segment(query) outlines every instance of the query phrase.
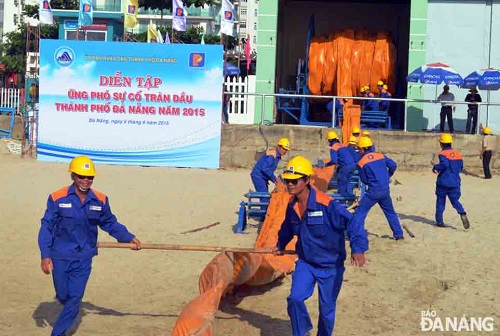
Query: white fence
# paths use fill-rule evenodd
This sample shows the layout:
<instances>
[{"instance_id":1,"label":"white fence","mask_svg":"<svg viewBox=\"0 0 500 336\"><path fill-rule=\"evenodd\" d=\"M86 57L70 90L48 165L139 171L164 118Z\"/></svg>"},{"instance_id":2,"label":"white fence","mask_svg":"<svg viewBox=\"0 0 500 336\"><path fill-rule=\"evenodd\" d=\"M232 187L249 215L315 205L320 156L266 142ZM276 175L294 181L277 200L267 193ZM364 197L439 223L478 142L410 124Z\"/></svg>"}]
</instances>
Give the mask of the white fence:
<instances>
[{"instance_id":1,"label":"white fence","mask_svg":"<svg viewBox=\"0 0 500 336\"><path fill-rule=\"evenodd\" d=\"M7 108L12 108L16 109L16 112L19 112L19 107L23 104L22 99L23 99L22 94L23 90L19 89L4 88L0 88L0 107Z\"/></svg>"},{"instance_id":2,"label":"white fence","mask_svg":"<svg viewBox=\"0 0 500 336\"><path fill-rule=\"evenodd\" d=\"M255 96L251 95L240 95L234 94L230 95L228 112L230 124L254 124L255 104ZM225 91L233 93L246 93L255 92L256 86L256 76L252 75L245 78L241 77L226 77L224 85L225 85Z\"/></svg>"}]
</instances>

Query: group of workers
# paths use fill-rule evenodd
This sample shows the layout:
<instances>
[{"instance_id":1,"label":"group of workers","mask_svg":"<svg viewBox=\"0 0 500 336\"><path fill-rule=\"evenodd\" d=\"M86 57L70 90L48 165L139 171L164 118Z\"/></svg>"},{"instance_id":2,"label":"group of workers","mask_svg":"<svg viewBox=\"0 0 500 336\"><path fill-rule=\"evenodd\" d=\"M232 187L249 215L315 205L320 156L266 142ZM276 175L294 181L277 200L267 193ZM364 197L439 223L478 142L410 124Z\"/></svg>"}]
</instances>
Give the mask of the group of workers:
<instances>
[{"instance_id":1,"label":"group of workers","mask_svg":"<svg viewBox=\"0 0 500 336\"><path fill-rule=\"evenodd\" d=\"M377 87L379 95L379 100L371 99L367 100L363 100L362 107L362 111L388 111L390 106L390 101L383 99L386 98L392 98L392 94L388 90L388 86L381 80L377 82ZM375 98L375 94L372 93L369 86L365 84L360 90L361 96L367 98Z\"/></svg>"},{"instance_id":2,"label":"group of workers","mask_svg":"<svg viewBox=\"0 0 500 336\"><path fill-rule=\"evenodd\" d=\"M390 101L383 98L392 98L392 94L388 90L388 86L381 80L377 82L378 98L380 99L371 99L363 100L361 107L362 111L388 111L390 106ZM348 100L344 98L342 99L338 98L333 101L329 101L326 107L328 112L330 116L332 116L334 104L336 113L338 113L340 109L342 109ZM375 94L371 92L369 84L364 86L360 88L361 97L370 98L376 98Z\"/></svg>"},{"instance_id":3,"label":"group of workers","mask_svg":"<svg viewBox=\"0 0 500 336\"><path fill-rule=\"evenodd\" d=\"M298 257L292 279L291 293L287 299L288 311L294 336L304 336L313 328L305 302L312 294L317 282L319 294L319 306L318 335L323 336L332 335L335 321L336 301L342 285L344 270L344 262L347 256L345 244L346 237L350 242L351 250L351 264L362 267L365 262L364 253L369 249L365 221L368 213L375 204L379 204L387 220L395 241L405 239L402 227L393 205L390 192L390 180L397 168L397 164L384 154L376 152L369 131L362 132L358 127L354 127L347 145L343 145L334 131L328 131L327 139L330 150L330 160L326 165L337 164L337 179L338 191L341 195L354 196L350 179L357 168L361 181L367 186L367 191L361 198L353 215L331 197L312 186L310 178L314 173L312 163L303 156L296 156L290 159L283 173L280 177L293 197L287 208L285 218L278 234L278 242L273 251L275 255L280 255L293 237L297 236L296 250ZM439 141L442 150L439 154L439 163L433 166L432 172L437 174L436 189L436 208L435 217L437 226L444 226L443 215L447 196L459 215L465 229L471 227L466 212L459 200L461 195L461 184L460 173L463 168L463 161L460 152L452 148L453 139L450 134L443 134ZM276 182L277 178L271 170L278 165L280 155L290 149L290 140L283 138L279 140L277 148L263 155L252 171L252 179L256 187L267 186L265 181L255 179L256 175L263 179L268 175L269 181ZM484 142L481 157L492 155L485 150ZM489 128L484 128L483 133L489 134ZM256 173L264 167L266 172Z\"/></svg>"}]
</instances>

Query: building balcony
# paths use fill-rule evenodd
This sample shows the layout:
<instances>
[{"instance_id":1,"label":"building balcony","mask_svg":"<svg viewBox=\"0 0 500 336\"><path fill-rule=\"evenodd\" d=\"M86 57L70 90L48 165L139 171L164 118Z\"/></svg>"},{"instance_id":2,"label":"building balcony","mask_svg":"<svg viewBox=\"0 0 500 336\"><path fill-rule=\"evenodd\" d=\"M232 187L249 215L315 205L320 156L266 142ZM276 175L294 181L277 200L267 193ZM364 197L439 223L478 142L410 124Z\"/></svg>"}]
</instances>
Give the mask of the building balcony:
<instances>
[{"instance_id":1,"label":"building balcony","mask_svg":"<svg viewBox=\"0 0 500 336\"><path fill-rule=\"evenodd\" d=\"M186 8L187 13L188 15L188 19L190 16L199 17L214 17L215 15L214 11L210 8L204 8L192 6ZM149 9L139 8L138 14L141 15L148 15L148 16L152 15L161 16L161 15L166 16L170 16L172 15L172 11L170 9L161 11L162 10L154 9Z\"/></svg>"}]
</instances>

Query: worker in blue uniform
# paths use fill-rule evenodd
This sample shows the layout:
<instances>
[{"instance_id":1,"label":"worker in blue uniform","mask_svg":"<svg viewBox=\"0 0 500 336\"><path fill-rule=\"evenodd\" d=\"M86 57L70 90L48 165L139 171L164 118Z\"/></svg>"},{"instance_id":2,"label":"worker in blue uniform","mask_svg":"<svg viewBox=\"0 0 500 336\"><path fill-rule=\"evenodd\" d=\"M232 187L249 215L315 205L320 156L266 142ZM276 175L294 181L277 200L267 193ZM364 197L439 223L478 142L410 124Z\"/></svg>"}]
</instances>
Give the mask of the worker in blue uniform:
<instances>
[{"instance_id":1,"label":"worker in blue uniform","mask_svg":"<svg viewBox=\"0 0 500 336\"><path fill-rule=\"evenodd\" d=\"M363 100L362 105L362 111L378 111L379 109L379 105L377 101L378 100L371 99L369 100ZM370 98L375 98L374 94L370 92L370 90L369 86L365 86L359 91L361 92L363 97Z\"/></svg>"},{"instance_id":2,"label":"worker in blue uniform","mask_svg":"<svg viewBox=\"0 0 500 336\"><path fill-rule=\"evenodd\" d=\"M379 93L379 97L381 98L379 101L379 110L382 111L388 111L390 106L390 101L386 100L383 100L383 98L392 98L392 94L388 91L388 86L382 81L378 81L377 85Z\"/></svg>"},{"instance_id":3,"label":"worker in blue uniform","mask_svg":"<svg viewBox=\"0 0 500 336\"><path fill-rule=\"evenodd\" d=\"M465 229L469 229L470 225L466 212L459 200L461 195L461 179L459 175L463 168L463 162L462 155L456 150L452 149L453 137L449 134L446 133L441 135L440 140L440 145L442 150L439 154L439 163L433 166L432 172L438 174L436 184L436 211L435 213L436 225L440 226L444 226L443 215L446 203L446 197L448 197L452 205L459 214Z\"/></svg>"},{"instance_id":4,"label":"worker in blue uniform","mask_svg":"<svg viewBox=\"0 0 500 336\"><path fill-rule=\"evenodd\" d=\"M329 131L327 135L327 139L329 143L331 160L325 166L329 166L337 164L337 186L338 192L341 196L348 197L354 196L353 185L349 182L354 172L356 165L348 147L340 143L338 136L335 131Z\"/></svg>"},{"instance_id":5,"label":"worker in blue uniform","mask_svg":"<svg viewBox=\"0 0 500 336\"><path fill-rule=\"evenodd\" d=\"M312 325L305 302L313 293L315 284L318 283L319 304L318 336L329 336L333 334L336 310L336 301L342 285L346 255L345 240L345 229L349 236L351 251L351 264L362 267L365 263L364 253L368 250L368 241L363 222L356 221L353 215L330 197L310 185L310 177L313 173L313 168L310 162L304 157L298 156L290 160L282 176L289 192L294 197L288 205L284 221L278 233L278 241L274 251L275 255L280 255L292 238L297 235L296 251L298 256L292 278L291 292L287 300L287 309L292 324L292 336L304 336L312 329Z\"/></svg>"},{"instance_id":6,"label":"worker in blue uniform","mask_svg":"<svg viewBox=\"0 0 500 336\"><path fill-rule=\"evenodd\" d=\"M353 159L355 164L357 165L357 164L361 158L361 155L357 146L357 140L355 136L353 135L352 134L349 138L348 145L349 152L351 155Z\"/></svg>"},{"instance_id":7,"label":"worker in blue uniform","mask_svg":"<svg viewBox=\"0 0 500 336\"><path fill-rule=\"evenodd\" d=\"M342 110L345 104L348 100L344 98L345 99L336 98L338 99L334 99L335 101L335 109L336 119L338 119L339 112ZM333 108L334 104L333 100L330 100L326 107L331 121L333 118Z\"/></svg>"},{"instance_id":8,"label":"worker in blue uniform","mask_svg":"<svg viewBox=\"0 0 500 336\"><path fill-rule=\"evenodd\" d=\"M96 173L94 164L87 156L77 156L70 162L69 169L73 183L70 187L65 187L53 193L48 197L47 208L41 222L38 238L38 242L41 253L41 269L46 274L52 274L57 300L64 306L55 323L51 335L56 336L64 335L76 319L84 293L91 271L92 259L97 253L97 246L98 226L120 242L132 243L132 249L141 249L141 243L126 227L119 223L111 211L107 196L91 188Z\"/></svg>"},{"instance_id":9,"label":"worker in blue uniform","mask_svg":"<svg viewBox=\"0 0 500 336\"><path fill-rule=\"evenodd\" d=\"M361 222L364 222L369 211L374 205L378 203L388 221L395 240L405 239L399 219L394 209L393 203L390 195L389 182L390 177L393 175L397 168L397 164L391 159L380 153L374 152L372 148L373 144L370 138L366 137L360 137L358 144L362 157L358 164L359 174L362 182L369 188L361 199L355 214Z\"/></svg>"},{"instance_id":10,"label":"worker in blue uniform","mask_svg":"<svg viewBox=\"0 0 500 336\"><path fill-rule=\"evenodd\" d=\"M255 188L256 192L269 192L268 188L269 182L276 183L276 178L275 171L280 161L282 156L286 154L290 149L290 142L288 138L281 138L278 142L276 148L266 151L259 159L253 168L251 172L251 178Z\"/></svg>"}]
</instances>

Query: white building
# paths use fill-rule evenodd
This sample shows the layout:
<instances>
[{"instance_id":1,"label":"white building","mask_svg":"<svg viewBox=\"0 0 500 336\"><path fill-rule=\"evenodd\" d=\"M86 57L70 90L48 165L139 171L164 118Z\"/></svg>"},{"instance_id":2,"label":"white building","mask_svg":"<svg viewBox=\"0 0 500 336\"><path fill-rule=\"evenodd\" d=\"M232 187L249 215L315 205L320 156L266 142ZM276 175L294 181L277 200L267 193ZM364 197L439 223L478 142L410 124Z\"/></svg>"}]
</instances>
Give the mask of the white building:
<instances>
[{"instance_id":1,"label":"white building","mask_svg":"<svg viewBox=\"0 0 500 336\"><path fill-rule=\"evenodd\" d=\"M201 27L207 35L216 35L216 20L217 12L213 6L206 5L203 7L199 7L191 6L186 8L187 15L186 22L187 27ZM155 22L158 27L163 26L171 26L172 20L172 15L170 10L164 10L163 12L156 10L140 8L138 14L138 25L133 29L128 29L135 33L139 33L147 31L147 27L150 21Z\"/></svg>"},{"instance_id":2,"label":"white building","mask_svg":"<svg viewBox=\"0 0 500 336\"><path fill-rule=\"evenodd\" d=\"M19 24L24 24L28 21L36 22L36 19L28 19L23 16L24 7L26 4L33 5L38 4L39 0L0 0L0 36L3 41L3 37L6 33L17 30Z\"/></svg>"},{"instance_id":3,"label":"white building","mask_svg":"<svg viewBox=\"0 0 500 336\"><path fill-rule=\"evenodd\" d=\"M257 44L257 40L258 18L259 0L239 0L239 2L235 2L235 6L238 11L238 19L237 32L239 39L250 37L251 45L252 49L256 51Z\"/></svg>"}]
</instances>

